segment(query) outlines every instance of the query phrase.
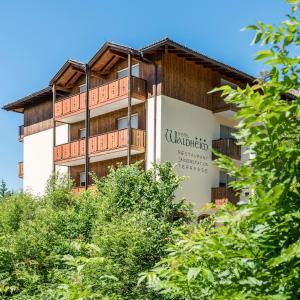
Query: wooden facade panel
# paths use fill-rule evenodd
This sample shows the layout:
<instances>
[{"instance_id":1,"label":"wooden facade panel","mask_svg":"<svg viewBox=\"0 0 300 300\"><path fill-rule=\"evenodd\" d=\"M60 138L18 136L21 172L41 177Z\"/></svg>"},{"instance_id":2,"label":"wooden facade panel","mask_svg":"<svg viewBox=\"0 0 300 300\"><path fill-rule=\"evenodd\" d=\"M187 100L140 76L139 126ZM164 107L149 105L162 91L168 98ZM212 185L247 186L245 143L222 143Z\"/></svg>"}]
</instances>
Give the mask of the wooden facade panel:
<instances>
[{"instance_id":1,"label":"wooden facade panel","mask_svg":"<svg viewBox=\"0 0 300 300\"><path fill-rule=\"evenodd\" d=\"M81 93L79 96L79 102L80 110L84 110L85 108L85 103L86 93Z\"/></svg>"},{"instance_id":2,"label":"wooden facade panel","mask_svg":"<svg viewBox=\"0 0 300 300\"><path fill-rule=\"evenodd\" d=\"M85 155L85 140L80 140L79 143L79 155L81 156Z\"/></svg>"},{"instance_id":3,"label":"wooden facade panel","mask_svg":"<svg viewBox=\"0 0 300 300\"><path fill-rule=\"evenodd\" d=\"M71 157L78 157L79 155L79 141L75 141L75 142L70 143L70 153Z\"/></svg>"},{"instance_id":4,"label":"wooden facade panel","mask_svg":"<svg viewBox=\"0 0 300 300\"><path fill-rule=\"evenodd\" d=\"M109 96L108 89L108 85L104 85L104 86L99 87L99 92L98 90L99 96L99 101L100 103L104 102L108 100L108 94Z\"/></svg>"},{"instance_id":5,"label":"wooden facade panel","mask_svg":"<svg viewBox=\"0 0 300 300\"><path fill-rule=\"evenodd\" d=\"M55 116L58 117L62 116L63 112L62 106L62 102L60 101L61 102L56 102L55 105Z\"/></svg>"},{"instance_id":6,"label":"wooden facade panel","mask_svg":"<svg viewBox=\"0 0 300 300\"><path fill-rule=\"evenodd\" d=\"M76 96L71 97L71 112L74 112L79 110L80 108L80 102L79 100L80 96L78 95L74 95Z\"/></svg>"},{"instance_id":7,"label":"wooden facade panel","mask_svg":"<svg viewBox=\"0 0 300 300\"><path fill-rule=\"evenodd\" d=\"M42 121L38 123L37 123L27 126L24 127L24 136L27 136L33 134L49 129L53 127L53 119L50 119Z\"/></svg>"},{"instance_id":8,"label":"wooden facade panel","mask_svg":"<svg viewBox=\"0 0 300 300\"><path fill-rule=\"evenodd\" d=\"M239 194L229 187L217 187L211 189L211 201L217 205L223 205L228 203L229 202L234 203L232 204L237 204L239 200Z\"/></svg>"},{"instance_id":9,"label":"wooden facade panel","mask_svg":"<svg viewBox=\"0 0 300 300\"><path fill-rule=\"evenodd\" d=\"M113 99L119 96L119 81L115 81L113 82L108 85L109 93L109 99Z\"/></svg>"},{"instance_id":10,"label":"wooden facade panel","mask_svg":"<svg viewBox=\"0 0 300 300\"><path fill-rule=\"evenodd\" d=\"M24 126L29 126L52 118L53 116L53 102L52 98L48 98L50 99L29 105L26 106L24 110Z\"/></svg>"},{"instance_id":11,"label":"wooden facade panel","mask_svg":"<svg viewBox=\"0 0 300 300\"><path fill-rule=\"evenodd\" d=\"M99 151L106 151L108 148L108 141L107 137L109 136L106 135L102 135L98 136L97 143L98 141L98 147Z\"/></svg>"},{"instance_id":12,"label":"wooden facade panel","mask_svg":"<svg viewBox=\"0 0 300 300\"><path fill-rule=\"evenodd\" d=\"M163 86L163 94L183 101L188 103L208 109L212 109L213 104L213 100L216 96L212 94L208 94L213 88L220 85L220 75L216 72L195 63L179 57L175 54L169 53L163 54Z\"/></svg>"},{"instance_id":13,"label":"wooden facade panel","mask_svg":"<svg viewBox=\"0 0 300 300\"><path fill-rule=\"evenodd\" d=\"M118 129L118 124L117 119L127 116L127 108L120 110L116 111L103 115L95 117L90 120L90 136L92 136L108 132L113 131ZM132 107L132 114L138 114L138 128L145 130L146 128L146 115L145 104L140 104ZM85 127L85 123L82 121L74 124L70 124L70 141L78 140L80 137L80 129Z\"/></svg>"},{"instance_id":14,"label":"wooden facade panel","mask_svg":"<svg viewBox=\"0 0 300 300\"><path fill-rule=\"evenodd\" d=\"M70 113L71 111L71 100L72 99L68 98L64 100L63 103L63 115L66 115Z\"/></svg>"},{"instance_id":15,"label":"wooden facade panel","mask_svg":"<svg viewBox=\"0 0 300 300\"><path fill-rule=\"evenodd\" d=\"M120 96L127 95L128 93L128 77L126 77L119 80L119 94Z\"/></svg>"},{"instance_id":16,"label":"wooden facade panel","mask_svg":"<svg viewBox=\"0 0 300 300\"><path fill-rule=\"evenodd\" d=\"M97 152L98 148L98 139L96 135L95 137L91 137L89 140L89 144L88 145L89 149L89 153L93 153Z\"/></svg>"},{"instance_id":17,"label":"wooden facade panel","mask_svg":"<svg viewBox=\"0 0 300 300\"><path fill-rule=\"evenodd\" d=\"M96 87L96 88L91 89L89 92L89 102L90 106L94 106L98 104L99 98L99 93L98 95L99 90L100 89Z\"/></svg>"},{"instance_id":18,"label":"wooden facade panel","mask_svg":"<svg viewBox=\"0 0 300 300\"><path fill-rule=\"evenodd\" d=\"M24 174L24 166L23 162L19 162L18 165L18 176L19 178L23 178Z\"/></svg>"},{"instance_id":19,"label":"wooden facade panel","mask_svg":"<svg viewBox=\"0 0 300 300\"><path fill-rule=\"evenodd\" d=\"M123 147L128 145L128 130L126 129L127 130L123 130L119 131L118 142L119 147Z\"/></svg>"},{"instance_id":20,"label":"wooden facade panel","mask_svg":"<svg viewBox=\"0 0 300 300\"><path fill-rule=\"evenodd\" d=\"M118 132L112 132L107 134L108 144L108 149L113 149L118 147Z\"/></svg>"}]
</instances>

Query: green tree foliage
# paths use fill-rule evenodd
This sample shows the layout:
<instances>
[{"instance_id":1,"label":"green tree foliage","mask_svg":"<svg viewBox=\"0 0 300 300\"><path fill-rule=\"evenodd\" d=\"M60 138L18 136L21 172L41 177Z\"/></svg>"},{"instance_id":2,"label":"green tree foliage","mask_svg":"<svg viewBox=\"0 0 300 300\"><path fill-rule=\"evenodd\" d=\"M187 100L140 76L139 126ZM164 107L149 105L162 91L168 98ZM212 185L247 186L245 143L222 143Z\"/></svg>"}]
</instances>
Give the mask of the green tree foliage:
<instances>
[{"instance_id":1,"label":"green tree foliage","mask_svg":"<svg viewBox=\"0 0 300 300\"><path fill-rule=\"evenodd\" d=\"M139 165L134 165L112 169L108 176L100 181L96 178L97 190L82 193L75 197L70 192L71 184L67 178L58 174L50 179L46 195L42 198L35 198L26 194L16 194L9 198L5 198L0 204L0 299L7 299L113 299L166 299L155 292L151 291L144 285L137 285L138 274L150 269L163 257L165 245L175 240L175 230L186 221L191 221L192 212L183 202L174 203L174 193L182 181L176 175L171 164L157 166L155 170L144 171Z\"/></svg>"},{"instance_id":2,"label":"green tree foliage","mask_svg":"<svg viewBox=\"0 0 300 300\"><path fill-rule=\"evenodd\" d=\"M11 195L11 193L8 189L5 181L2 178L0 186L0 198L4 198L5 197Z\"/></svg>"},{"instance_id":3,"label":"green tree foliage","mask_svg":"<svg viewBox=\"0 0 300 300\"><path fill-rule=\"evenodd\" d=\"M233 188L250 190L250 202L240 206L235 210L225 210L202 222L199 227L189 228L188 234L184 234L168 248L169 256L161 260L151 272L143 274L141 281L147 278L149 287L172 299L300 299L300 201L299 188L300 166L300 98L290 93L299 91L299 68L300 58L291 54L300 44L299 0L289 1L292 6L292 14L276 27L258 22L257 24L246 28L257 31L253 43L261 43L269 48L258 52L255 60L262 60L270 69L268 78L258 81L251 87L233 89L228 86L217 89L226 97L226 101L238 106L239 110L236 116L239 120L237 137L240 144L248 148L253 156L252 160L240 166L236 166L230 159L223 156L218 160L218 165L238 180L233 184Z\"/></svg>"}]
</instances>

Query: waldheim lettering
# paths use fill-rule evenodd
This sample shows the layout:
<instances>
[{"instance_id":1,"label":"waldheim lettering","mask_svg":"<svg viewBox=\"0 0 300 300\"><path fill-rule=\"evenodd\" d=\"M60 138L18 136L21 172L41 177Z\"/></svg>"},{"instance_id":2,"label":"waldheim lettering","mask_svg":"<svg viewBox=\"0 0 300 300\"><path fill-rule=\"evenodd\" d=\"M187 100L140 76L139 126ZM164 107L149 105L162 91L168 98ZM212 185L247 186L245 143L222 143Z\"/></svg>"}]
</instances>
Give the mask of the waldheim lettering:
<instances>
[{"instance_id":1,"label":"waldheim lettering","mask_svg":"<svg viewBox=\"0 0 300 300\"><path fill-rule=\"evenodd\" d=\"M196 137L193 139L189 138L188 134L179 132L175 130L167 129L166 128L165 137L166 141L170 143L182 145L188 147L202 150L207 151L208 149L208 144L207 144L205 139L200 138Z\"/></svg>"}]
</instances>

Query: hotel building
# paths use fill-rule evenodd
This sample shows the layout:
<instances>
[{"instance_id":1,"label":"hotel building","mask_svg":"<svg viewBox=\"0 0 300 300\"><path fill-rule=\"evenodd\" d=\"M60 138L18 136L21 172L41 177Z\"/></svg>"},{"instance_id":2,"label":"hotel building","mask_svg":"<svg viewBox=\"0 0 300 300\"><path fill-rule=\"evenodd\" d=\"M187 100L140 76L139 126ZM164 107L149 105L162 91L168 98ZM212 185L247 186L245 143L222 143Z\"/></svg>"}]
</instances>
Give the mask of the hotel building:
<instances>
[{"instance_id":1,"label":"hotel building","mask_svg":"<svg viewBox=\"0 0 300 300\"><path fill-rule=\"evenodd\" d=\"M3 107L7 111L18 112L24 114L24 123L19 129L19 139L23 144L23 162L19 162L19 177L23 178L23 189L34 194L43 194L49 176L56 171L69 173L75 184L74 191L79 191L91 187L93 183L89 175L93 171L99 176L106 176L109 166L120 163L127 164L142 160L145 168L149 168L156 162L170 161L177 164L176 169L179 174L187 177L177 196L186 198L194 203L197 208L208 202L224 203L224 201L237 202L239 197L227 186L230 178L212 164L215 158L211 152L212 147L238 161L247 158L232 136L236 122L233 118L235 107L224 102L218 94L207 94L215 87L226 84L243 87L254 80L252 76L210 58L168 39L165 39L140 49L135 49L112 43L105 43L88 63L68 59L51 80L49 86Z\"/></svg>"}]
</instances>

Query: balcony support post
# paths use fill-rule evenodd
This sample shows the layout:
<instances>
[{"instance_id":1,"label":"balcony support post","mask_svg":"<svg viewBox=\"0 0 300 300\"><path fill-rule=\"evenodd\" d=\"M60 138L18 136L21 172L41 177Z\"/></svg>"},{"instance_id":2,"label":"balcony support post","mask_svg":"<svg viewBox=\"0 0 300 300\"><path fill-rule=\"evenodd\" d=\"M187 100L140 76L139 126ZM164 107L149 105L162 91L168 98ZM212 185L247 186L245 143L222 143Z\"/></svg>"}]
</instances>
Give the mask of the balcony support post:
<instances>
[{"instance_id":1,"label":"balcony support post","mask_svg":"<svg viewBox=\"0 0 300 300\"><path fill-rule=\"evenodd\" d=\"M128 129L128 146L127 161L127 165L129 165L131 161L131 145L132 139L131 120L131 102L132 94L132 58L131 53L128 53L128 121L127 127Z\"/></svg>"},{"instance_id":2,"label":"balcony support post","mask_svg":"<svg viewBox=\"0 0 300 300\"><path fill-rule=\"evenodd\" d=\"M52 170L54 177L56 172L55 158L55 154L56 138L56 128L55 111L55 104L57 95L56 94L56 87L55 82L52 87L53 103L53 136L53 166Z\"/></svg>"},{"instance_id":3,"label":"balcony support post","mask_svg":"<svg viewBox=\"0 0 300 300\"><path fill-rule=\"evenodd\" d=\"M86 86L85 108L85 132L86 130L85 139L85 190L89 189L88 188L89 182L89 147L88 143L90 134L90 119L89 100L89 92L90 80L89 67L87 63L85 66Z\"/></svg>"}]
</instances>

